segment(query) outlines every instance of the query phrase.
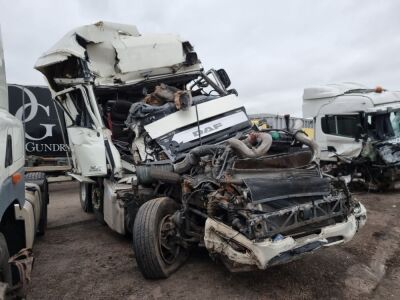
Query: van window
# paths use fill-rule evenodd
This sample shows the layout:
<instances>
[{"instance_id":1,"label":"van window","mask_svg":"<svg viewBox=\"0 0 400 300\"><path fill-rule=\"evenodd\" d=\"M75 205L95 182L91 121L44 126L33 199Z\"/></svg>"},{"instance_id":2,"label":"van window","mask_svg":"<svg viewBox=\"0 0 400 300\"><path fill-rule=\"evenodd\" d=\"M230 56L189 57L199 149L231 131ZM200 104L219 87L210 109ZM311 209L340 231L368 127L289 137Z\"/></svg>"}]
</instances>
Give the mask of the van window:
<instances>
[{"instance_id":1,"label":"van window","mask_svg":"<svg viewBox=\"0 0 400 300\"><path fill-rule=\"evenodd\" d=\"M321 123L322 131L326 134L328 134L354 138L357 133L357 125L360 124L360 119L359 115L328 115L321 118Z\"/></svg>"},{"instance_id":2,"label":"van window","mask_svg":"<svg viewBox=\"0 0 400 300\"><path fill-rule=\"evenodd\" d=\"M13 161L12 148L12 139L11 135L7 135L6 150L5 162L5 166L6 168L11 165L12 165Z\"/></svg>"}]
</instances>

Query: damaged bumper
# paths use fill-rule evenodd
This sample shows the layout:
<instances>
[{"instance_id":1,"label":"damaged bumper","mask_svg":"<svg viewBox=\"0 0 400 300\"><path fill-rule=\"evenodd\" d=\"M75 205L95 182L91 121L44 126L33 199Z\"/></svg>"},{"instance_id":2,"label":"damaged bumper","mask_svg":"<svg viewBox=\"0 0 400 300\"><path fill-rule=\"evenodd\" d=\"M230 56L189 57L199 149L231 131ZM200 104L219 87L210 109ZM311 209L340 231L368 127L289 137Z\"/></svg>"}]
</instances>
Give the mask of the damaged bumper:
<instances>
[{"instance_id":1,"label":"damaged bumper","mask_svg":"<svg viewBox=\"0 0 400 300\"><path fill-rule=\"evenodd\" d=\"M321 228L320 232L301 237L295 239L289 236L285 237L281 236L271 239L270 238L257 242L250 240L242 234L228 226L220 222L210 218L207 219L205 229L205 246L212 255L221 255L227 267L232 270L251 267L256 267L260 269L265 269L270 266L288 262L300 257L303 254L312 252L322 247L327 247L350 241L358 230L366 223L366 208L360 203L355 209L353 214L350 215L346 221Z\"/></svg>"}]
</instances>

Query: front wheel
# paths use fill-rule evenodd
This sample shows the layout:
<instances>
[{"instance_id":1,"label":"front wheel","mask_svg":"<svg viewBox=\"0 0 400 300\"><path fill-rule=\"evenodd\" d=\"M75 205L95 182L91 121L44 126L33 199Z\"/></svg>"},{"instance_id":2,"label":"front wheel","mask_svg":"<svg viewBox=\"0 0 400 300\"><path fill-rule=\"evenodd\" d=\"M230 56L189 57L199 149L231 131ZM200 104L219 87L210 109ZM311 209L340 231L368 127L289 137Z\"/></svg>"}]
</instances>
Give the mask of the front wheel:
<instances>
[{"instance_id":1,"label":"front wheel","mask_svg":"<svg viewBox=\"0 0 400 300\"><path fill-rule=\"evenodd\" d=\"M102 179L98 179L96 184L91 185L91 195L92 207L96 220L103 225L105 225L106 224L104 220L104 204L103 200L104 194L104 188Z\"/></svg>"},{"instance_id":2,"label":"front wheel","mask_svg":"<svg viewBox=\"0 0 400 300\"><path fill-rule=\"evenodd\" d=\"M80 200L81 206L83 211L87 213L93 212L92 201L91 196L91 184L85 182L81 182L80 185Z\"/></svg>"},{"instance_id":3,"label":"front wheel","mask_svg":"<svg viewBox=\"0 0 400 300\"><path fill-rule=\"evenodd\" d=\"M153 279L166 278L180 267L184 262L188 255L187 249L183 248L179 242L178 233L178 229L172 219L173 215L179 208L176 202L170 198L164 197L151 200L143 204L140 208L135 219L133 231L133 246L138 266L145 278Z\"/></svg>"}]
</instances>

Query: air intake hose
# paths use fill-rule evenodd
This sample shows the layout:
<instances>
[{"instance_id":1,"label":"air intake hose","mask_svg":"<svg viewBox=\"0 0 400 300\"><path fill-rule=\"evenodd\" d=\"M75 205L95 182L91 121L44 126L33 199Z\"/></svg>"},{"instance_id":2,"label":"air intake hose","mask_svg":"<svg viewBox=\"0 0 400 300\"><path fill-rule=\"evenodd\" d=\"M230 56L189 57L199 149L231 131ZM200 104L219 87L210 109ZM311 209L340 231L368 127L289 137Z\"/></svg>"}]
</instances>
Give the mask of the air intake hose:
<instances>
[{"instance_id":1,"label":"air intake hose","mask_svg":"<svg viewBox=\"0 0 400 300\"><path fill-rule=\"evenodd\" d=\"M302 131L301 130L303 126L303 121L298 119L295 122L293 127L291 131L294 135L295 139L303 144L307 145L312 151L313 155L310 161L310 162L314 161L319 162L319 147L317 143L313 140L311 139Z\"/></svg>"},{"instance_id":2,"label":"air intake hose","mask_svg":"<svg viewBox=\"0 0 400 300\"><path fill-rule=\"evenodd\" d=\"M214 154L216 150L225 148L224 146L220 145L203 145L197 147L193 149L188 153L186 154L185 158L181 161L173 165L173 168L176 173L181 174L186 172L190 170L191 167L199 163L201 157L207 155Z\"/></svg>"},{"instance_id":3,"label":"air intake hose","mask_svg":"<svg viewBox=\"0 0 400 300\"><path fill-rule=\"evenodd\" d=\"M249 144L254 144L255 141L260 142L260 145L256 148L250 148L242 141L238 139L234 138L227 140L227 142L231 147L234 150L239 153L242 157L249 158L257 158L263 156L267 153L270 148L272 144L272 136L267 133L258 132L254 132L248 135L247 140Z\"/></svg>"}]
</instances>

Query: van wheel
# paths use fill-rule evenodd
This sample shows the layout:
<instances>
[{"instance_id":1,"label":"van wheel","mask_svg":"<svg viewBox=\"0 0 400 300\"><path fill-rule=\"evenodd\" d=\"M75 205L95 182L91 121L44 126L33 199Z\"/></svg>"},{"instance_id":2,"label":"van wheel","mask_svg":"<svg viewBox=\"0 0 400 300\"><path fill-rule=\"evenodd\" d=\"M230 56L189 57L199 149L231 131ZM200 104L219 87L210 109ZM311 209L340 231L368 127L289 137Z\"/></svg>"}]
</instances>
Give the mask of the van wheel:
<instances>
[{"instance_id":1,"label":"van wheel","mask_svg":"<svg viewBox=\"0 0 400 300\"><path fill-rule=\"evenodd\" d=\"M42 236L44 235L47 228L47 223L48 209L49 199L48 182L46 176L46 174L42 172L31 172L25 174L25 181L37 184L40 188L42 199L42 205L40 218L37 230L37 235Z\"/></svg>"},{"instance_id":2,"label":"van wheel","mask_svg":"<svg viewBox=\"0 0 400 300\"><path fill-rule=\"evenodd\" d=\"M8 250L7 243L2 233L0 233L0 281L3 282L7 283L11 288L12 284L12 278L11 267L9 263L8 262L9 258L9 254Z\"/></svg>"},{"instance_id":3,"label":"van wheel","mask_svg":"<svg viewBox=\"0 0 400 300\"><path fill-rule=\"evenodd\" d=\"M184 263L188 256L188 250L183 248L179 242L178 235L178 229L172 219L173 214L179 209L178 204L170 198L164 197L151 200L143 204L140 208L135 219L133 231L133 246L137 263L140 270L145 278L152 279L166 278L180 267Z\"/></svg>"},{"instance_id":4,"label":"van wheel","mask_svg":"<svg viewBox=\"0 0 400 300\"><path fill-rule=\"evenodd\" d=\"M91 184L82 182L80 184L80 203L82 208L84 212L89 213L93 212L93 209L91 196Z\"/></svg>"},{"instance_id":5,"label":"van wheel","mask_svg":"<svg viewBox=\"0 0 400 300\"><path fill-rule=\"evenodd\" d=\"M99 180L97 183L92 185L91 190L91 194L92 206L95 217L98 222L104 225L106 224L104 220L103 207L103 190L102 181Z\"/></svg>"}]
</instances>

